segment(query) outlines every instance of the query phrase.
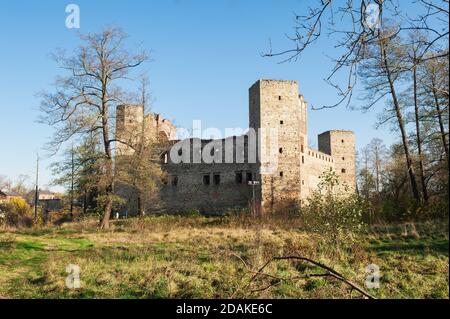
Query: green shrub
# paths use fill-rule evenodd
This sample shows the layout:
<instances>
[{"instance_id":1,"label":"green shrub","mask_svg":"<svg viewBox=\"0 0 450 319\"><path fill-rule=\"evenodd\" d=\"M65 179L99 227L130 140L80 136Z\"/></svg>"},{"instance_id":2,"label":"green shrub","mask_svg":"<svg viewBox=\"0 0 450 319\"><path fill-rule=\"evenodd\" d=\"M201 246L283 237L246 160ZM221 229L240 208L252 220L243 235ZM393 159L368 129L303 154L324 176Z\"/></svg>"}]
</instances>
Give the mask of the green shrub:
<instances>
[{"instance_id":1,"label":"green shrub","mask_svg":"<svg viewBox=\"0 0 450 319\"><path fill-rule=\"evenodd\" d=\"M185 214L186 216L190 216L194 217L197 216L201 216L201 214L199 210L197 209L192 208L192 209L187 210Z\"/></svg>"},{"instance_id":2,"label":"green shrub","mask_svg":"<svg viewBox=\"0 0 450 319\"><path fill-rule=\"evenodd\" d=\"M317 189L308 200L307 205L301 209L301 217L306 231L316 234L326 244L339 250L343 244L352 244L355 240L355 235L365 229L366 225L363 221L363 213L365 209L365 204L361 197L354 192L350 192L347 186L340 183L339 178L332 170L323 174L320 178L320 182Z\"/></svg>"},{"instance_id":3,"label":"green shrub","mask_svg":"<svg viewBox=\"0 0 450 319\"><path fill-rule=\"evenodd\" d=\"M27 204L25 200L21 198L12 198L10 201L3 205L1 210L2 212L2 223L8 226L17 227L31 227L33 222L32 217L31 207Z\"/></svg>"}]
</instances>

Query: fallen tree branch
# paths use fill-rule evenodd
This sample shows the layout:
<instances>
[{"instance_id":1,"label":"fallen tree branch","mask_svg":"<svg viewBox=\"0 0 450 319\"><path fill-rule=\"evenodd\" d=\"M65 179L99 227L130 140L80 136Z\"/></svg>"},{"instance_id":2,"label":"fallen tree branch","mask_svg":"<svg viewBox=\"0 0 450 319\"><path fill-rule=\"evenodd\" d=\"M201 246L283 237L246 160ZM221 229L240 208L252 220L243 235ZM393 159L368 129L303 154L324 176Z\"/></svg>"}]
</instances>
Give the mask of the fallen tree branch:
<instances>
[{"instance_id":1,"label":"fallen tree branch","mask_svg":"<svg viewBox=\"0 0 450 319\"><path fill-rule=\"evenodd\" d=\"M325 277L330 276L334 277L331 273L327 273L307 274L302 276L298 276L285 278L273 276L266 273L259 273L259 274L277 280L264 288L260 288L252 290L252 292L258 292L266 290L276 285L277 285L283 281L291 281L295 280L304 279L315 277Z\"/></svg>"},{"instance_id":2,"label":"fallen tree branch","mask_svg":"<svg viewBox=\"0 0 450 319\"><path fill-rule=\"evenodd\" d=\"M250 268L240 256L233 254L236 257L243 263L249 272L253 273L252 277L244 289L248 288L253 281L259 276L268 277L277 281L265 287L253 290L252 292L264 291L278 284L283 281L289 281L308 278L313 277L332 277L350 286L352 290L356 290L364 296L369 299L375 299L372 295L356 284L344 277L344 276L333 269L321 263L306 257L297 256L293 256L273 257L264 264L258 271L254 271L250 269ZM308 274L301 276L292 277L286 278L279 277L269 274L263 272L266 267L271 263L280 260L296 260L305 261L325 270L325 273L315 274Z\"/></svg>"},{"instance_id":3,"label":"fallen tree branch","mask_svg":"<svg viewBox=\"0 0 450 319\"><path fill-rule=\"evenodd\" d=\"M252 278L251 281L253 281L258 275L262 274L263 270L272 262L280 260L299 260L308 262L323 269L327 270L327 273L324 274L335 278L345 283L360 293L364 296L370 299L376 299L372 295L367 292L356 284L351 281L347 279L342 275L333 269L321 263L306 257L296 256L284 256L282 257L274 257L265 263Z\"/></svg>"}]
</instances>

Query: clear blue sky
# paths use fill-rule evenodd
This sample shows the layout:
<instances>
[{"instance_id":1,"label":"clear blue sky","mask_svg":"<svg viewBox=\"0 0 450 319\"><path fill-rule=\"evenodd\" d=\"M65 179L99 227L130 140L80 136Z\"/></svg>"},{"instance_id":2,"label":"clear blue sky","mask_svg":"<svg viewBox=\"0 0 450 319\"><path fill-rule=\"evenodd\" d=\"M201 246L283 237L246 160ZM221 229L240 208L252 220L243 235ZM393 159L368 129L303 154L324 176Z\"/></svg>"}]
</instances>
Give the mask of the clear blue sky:
<instances>
[{"instance_id":1,"label":"clear blue sky","mask_svg":"<svg viewBox=\"0 0 450 319\"><path fill-rule=\"evenodd\" d=\"M335 91L322 80L329 74L330 62L326 55L332 53L332 41L326 38L306 52L298 62L278 64L276 59L261 58L260 53L268 50L270 38L274 48L284 49L291 45L284 35L293 31L293 11L300 12L306 8L305 1L286 0L282 1L270 0L177 0L143 1L107 0L85 1L32 1L0 0L0 36L1 48L0 71L0 174L14 179L21 174L28 174L32 185L35 166L35 156L52 134L52 128L37 123L39 100L35 94L41 90L49 89L54 77L61 73L48 55L56 48L72 48L78 44L77 30L65 28L65 6L70 3L79 4L81 11L81 32L97 31L108 24L122 27L130 36L130 43L142 44L151 53L153 61L146 66L150 75L152 95L155 99L153 110L162 114L180 126L190 128L194 119L201 119L203 127L239 127L246 128L248 124L248 88L259 78L298 80L301 92L309 103L318 106L335 102L337 98ZM355 131L357 138L357 148L362 147L375 137L381 138L389 145L395 138L386 129L377 131L374 127L376 112L364 114L341 107L331 110L309 111L309 139L316 145L316 135L329 129L347 129ZM41 178L44 187L52 178L48 165L59 157L43 158Z\"/></svg>"}]
</instances>

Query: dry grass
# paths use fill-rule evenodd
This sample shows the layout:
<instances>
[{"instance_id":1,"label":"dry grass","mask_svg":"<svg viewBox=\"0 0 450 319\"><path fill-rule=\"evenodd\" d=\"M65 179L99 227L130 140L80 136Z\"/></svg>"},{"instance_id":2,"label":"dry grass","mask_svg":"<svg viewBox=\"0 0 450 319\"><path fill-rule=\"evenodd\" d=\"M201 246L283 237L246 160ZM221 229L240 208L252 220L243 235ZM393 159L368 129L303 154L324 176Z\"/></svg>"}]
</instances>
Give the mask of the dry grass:
<instances>
[{"instance_id":1,"label":"dry grass","mask_svg":"<svg viewBox=\"0 0 450 319\"><path fill-rule=\"evenodd\" d=\"M304 278L296 280L276 280L272 275L278 278L286 278L321 272L319 268L301 262L283 261L272 264L265 270L268 275L259 276L255 281L250 282L255 270L273 256L290 255L302 255L325 263L360 285L364 286L366 265L373 263L379 265L382 271L381 288L369 291L375 296L385 298L448 298L448 225L418 225L405 232L401 226L381 228L358 239L356 243L339 252L325 246L314 236L300 230L301 224L297 219L288 217L267 219L256 223L246 217L210 218L197 217L161 216L147 218L143 221L136 219L114 221L111 231L99 231L92 220L64 225L57 228L45 228L30 230L0 230L0 296L12 298L257 298L361 298L358 293L349 291L347 286L335 280L326 278ZM76 291L65 287L65 269L68 264L80 265L82 287Z\"/></svg>"}]
</instances>

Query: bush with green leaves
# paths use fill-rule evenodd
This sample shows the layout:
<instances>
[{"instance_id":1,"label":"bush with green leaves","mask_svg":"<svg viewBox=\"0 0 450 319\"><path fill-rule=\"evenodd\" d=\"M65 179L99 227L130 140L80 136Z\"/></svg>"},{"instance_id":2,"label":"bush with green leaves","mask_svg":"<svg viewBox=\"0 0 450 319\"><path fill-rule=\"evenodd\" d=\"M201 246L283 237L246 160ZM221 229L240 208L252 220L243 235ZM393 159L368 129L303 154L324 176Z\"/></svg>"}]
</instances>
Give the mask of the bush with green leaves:
<instances>
[{"instance_id":1,"label":"bush with green leaves","mask_svg":"<svg viewBox=\"0 0 450 319\"><path fill-rule=\"evenodd\" d=\"M190 209L185 212L185 215L194 217L197 216L201 216L201 214L199 210L194 208Z\"/></svg>"},{"instance_id":2,"label":"bush with green leaves","mask_svg":"<svg viewBox=\"0 0 450 319\"><path fill-rule=\"evenodd\" d=\"M350 190L347 184L340 182L339 177L334 171L327 171L320 176L320 181L317 188L308 199L307 204L301 208L301 216L306 231L316 234L326 245L331 245L331 248L335 248L339 251L343 245L351 245L356 240L356 235L365 229L366 225L363 221L363 213L365 209L365 204L362 198Z\"/></svg>"}]
</instances>

